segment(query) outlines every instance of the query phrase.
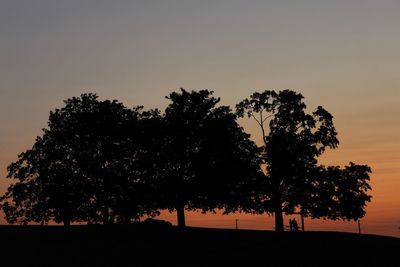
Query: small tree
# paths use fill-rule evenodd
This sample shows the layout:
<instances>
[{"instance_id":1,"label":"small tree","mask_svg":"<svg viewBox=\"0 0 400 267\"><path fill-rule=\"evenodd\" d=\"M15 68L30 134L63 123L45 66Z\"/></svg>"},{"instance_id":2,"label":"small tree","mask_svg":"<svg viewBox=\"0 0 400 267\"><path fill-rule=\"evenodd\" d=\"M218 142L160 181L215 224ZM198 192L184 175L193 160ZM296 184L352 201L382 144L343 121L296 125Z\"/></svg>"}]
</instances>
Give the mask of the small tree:
<instances>
[{"instance_id":1,"label":"small tree","mask_svg":"<svg viewBox=\"0 0 400 267\"><path fill-rule=\"evenodd\" d=\"M364 217L366 204L372 198L367 193L371 188L368 182L370 178L371 168L366 165L357 165L351 162L349 165L342 168L338 166L319 166L316 170L313 182L313 186L309 193L308 197L303 201L302 210L304 216L314 218L327 218L333 220L357 220Z\"/></svg>"}]
</instances>

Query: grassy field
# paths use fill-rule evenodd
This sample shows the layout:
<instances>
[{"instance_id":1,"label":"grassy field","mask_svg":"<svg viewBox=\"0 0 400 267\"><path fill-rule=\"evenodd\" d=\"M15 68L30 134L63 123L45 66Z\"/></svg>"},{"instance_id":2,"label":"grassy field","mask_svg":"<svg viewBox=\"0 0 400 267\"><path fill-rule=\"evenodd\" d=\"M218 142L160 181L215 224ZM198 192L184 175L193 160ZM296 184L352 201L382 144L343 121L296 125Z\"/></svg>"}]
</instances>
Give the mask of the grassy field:
<instances>
[{"instance_id":1,"label":"grassy field","mask_svg":"<svg viewBox=\"0 0 400 267\"><path fill-rule=\"evenodd\" d=\"M57 226L0 226L1 253L4 265L20 266L170 266L320 266L400 266L400 239L390 237L333 232L276 233L267 231L228 230L218 229L190 228L183 230L172 227L154 227L142 225L122 226L111 226L107 227L95 225L91 226L74 226L67 229Z\"/></svg>"}]
</instances>

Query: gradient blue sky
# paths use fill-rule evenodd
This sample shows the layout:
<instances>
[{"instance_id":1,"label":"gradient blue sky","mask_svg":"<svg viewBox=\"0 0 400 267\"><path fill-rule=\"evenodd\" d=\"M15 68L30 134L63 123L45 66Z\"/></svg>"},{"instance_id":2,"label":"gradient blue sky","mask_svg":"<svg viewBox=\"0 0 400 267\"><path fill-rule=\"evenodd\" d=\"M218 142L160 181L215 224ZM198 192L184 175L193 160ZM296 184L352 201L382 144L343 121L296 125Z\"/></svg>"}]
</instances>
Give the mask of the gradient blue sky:
<instances>
[{"instance_id":1,"label":"gradient blue sky","mask_svg":"<svg viewBox=\"0 0 400 267\"><path fill-rule=\"evenodd\" d=\"M303 93L310 108L322 105L334 115L341 145L337 151L327 153L322 162L333 164L345 164L350 160L371 165L374 170L372 180L374 200L368 207L368 216L364 219L366 231L400 236L400 162L400 35L398 30L400 23L400 1L350 0L346 1L286 0L275 1L239 0L210 1L150 0L145 1L59 0L0 0L0 182L0 191L4 192L8 183L5 179L7 166L21 152L29 148L46 123L49 111L62 105L62 100L86 92L95 92L102 98L118 99L128 106L143 105L149 108L163 108L167 103L163 96L182 87L189 89L213 89L224 105L233 105L257 90L290 88ZM189 224L196 225L231 227L235 217L206 217L194 214L189 216ZM330 229L355 231L354 224L321 222L311 223L313 229ZM255 124L247 121L241 122L252 135L256 141L259 137ZM259 219L249 216L249 228L264 228L263 222L253 224Z\"/></svg>"}]
</instances>

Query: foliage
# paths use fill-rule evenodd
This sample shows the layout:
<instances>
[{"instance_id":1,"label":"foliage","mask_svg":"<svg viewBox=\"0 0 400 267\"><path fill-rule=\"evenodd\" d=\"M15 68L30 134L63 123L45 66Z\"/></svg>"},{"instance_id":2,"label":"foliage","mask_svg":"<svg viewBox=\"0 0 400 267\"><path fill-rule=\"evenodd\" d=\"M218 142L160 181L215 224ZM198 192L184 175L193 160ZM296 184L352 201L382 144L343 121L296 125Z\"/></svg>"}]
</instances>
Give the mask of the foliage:
<instances>
[{"instance_id":1,"label":"foliage","mask_svg":"<svg viewBox=\"0 0 400 267\"><path fill-rule=\"evenodd\" d=\"M338 166L319 166L316 170L316 175L313 181L313 186L307 199L302 207L304 215L314 218L320 218L322 217L334 220L340 219L347 220L357 220L364 217L366 203L371 201L371 196L367 194L371 188L368 182L370 180L369 173L371 173L371 168L366 165L357 165L351 162L349 165L342 168Z\"/></svg>"},{"instance_id":2,"label":"foliage","mask_svg":"<svg viewBox=\"0 0 400 267\"><path fill-rule=\"evenodd\" d=\"M237 123L235 114L226 106L216 106L220 100L212 96L213 92L208 90L194 91L189 92L181 88L181 92L173 92L167 98L171 101L170 105L166 108L164 120L165 132L165 139L162 153L164 157L160 168L162 172L161 191L164 196L166 208L178 210L178 225L184 226L184 209L200 209L205 212L224 207L228 210L237 209L239 198L239 193L242 189L242 200L246 191L241 186L256 178L259 171L259 164L256 157L257 149L254 143L250 141L249 137Z\"/></svg>"}]
</instances>

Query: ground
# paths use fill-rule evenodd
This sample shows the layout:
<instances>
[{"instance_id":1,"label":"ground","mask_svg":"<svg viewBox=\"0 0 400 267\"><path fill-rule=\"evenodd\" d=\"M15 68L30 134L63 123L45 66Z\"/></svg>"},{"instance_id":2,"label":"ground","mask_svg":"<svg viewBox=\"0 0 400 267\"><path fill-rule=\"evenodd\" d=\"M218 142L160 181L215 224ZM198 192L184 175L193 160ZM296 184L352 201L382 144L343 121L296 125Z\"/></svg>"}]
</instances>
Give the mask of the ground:
<instances>
[{"instance_id":1,"label":"ground","mask_svg":"<svg viewBox=\"0 0 400 267\"><path fill-rule=\"evenodd\" d=\"M0 226L1 253L4 265L22 266L138 266L290 266L400 266L400 239L390 237L333 232L316 232L278 233L267 231L225 230L221 229L189 228L182 230L175 227L150 225L109 226L90 225L92 226L73 226L67 229L59 226Z\"/></svg>"}]
</instances>

